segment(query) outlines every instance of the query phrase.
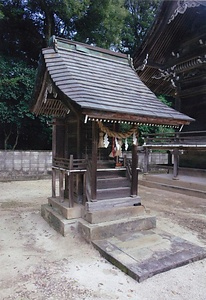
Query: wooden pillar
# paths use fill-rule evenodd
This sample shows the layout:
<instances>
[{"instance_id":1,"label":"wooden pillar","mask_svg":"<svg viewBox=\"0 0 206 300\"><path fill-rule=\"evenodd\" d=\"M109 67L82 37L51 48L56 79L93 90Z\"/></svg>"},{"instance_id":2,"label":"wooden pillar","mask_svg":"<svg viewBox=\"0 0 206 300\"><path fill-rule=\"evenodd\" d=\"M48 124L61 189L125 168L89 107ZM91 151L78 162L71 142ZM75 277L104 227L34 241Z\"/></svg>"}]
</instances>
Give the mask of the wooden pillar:
<instances>
[{"instance_id":1,"label":"wooden pillar","mask_svg":"<svg viewBox=\"0 0 206 300\"><path fill-rule=\"evenodd\" d=\"M52 197L56 198L56 170L52 168Z\"/></svg>"},{"instance_id":2,"label":"wooden pillar","mask_svg":"<svg viewBox=\"0 0 206 300\"><path fill-rule=\"evenodd\" d=\"M59 173L59 196L62 203L64 200L64 171L60 170Z\"/></svg>"},{"instance_id":3,"label":"wooden pillar","mask_svg":"<svg viewBox=\"0 0 206 300\"><path fill-rule=\"evenodd\" d=\"M86 201L86 175L87 174L83 173L83 193L82 204L85 205Z\"/></svg>"},{"instance_id":4,"label":"wooden pillar","mask_svg":"<svg viewBox=\"0 0 206 300\"><path fill-rule=\"evenodd\" d=\"M97 196L97 164L98 140L98 131L97 124L94 120L92 123L92 157L91 182L91 200L96 200Z\"/></svg>"},{"instance_id":5,"label":"wooden pillar","mask_svg":"<svg viewBox=\"0 0 206 300\"><path fill-rule=\"evenodd\" d=\"M71 172L70 171L69 178L69 207L73 207L74 201L74 174ZM73 155L70 155L69 169L72 170L73 168Z\"/></svg>"},{"instance_id":6,"label":"wooden pillar","mask_svg":"<svg viewBox=\"0 0 206 300\"><path fill-rule=\"evenodd\" d=\"M138 175L137 168L138 164L137 149L137 145L133 145L132 148L132 174L131 191L131 196L133 197L137 196L138 192Z\"/></svg>"},{"instance_id":7,"label":"wooden pillar","mask_svg":"<svg viewBox=\"0 0 206 300\"><path fill-rule=\"evenodd\" d=\"M173 173L173 179L178 179L178 175L179 163L179 151L178 149L174 149L173 152L174 158Z\"/></svg>"},{"instance_id":8,"label":"wooden pillar","mask_svg":"<svg viewBox=\"0 0 206 300\"><path fill-rule=\"evenodd\" d=\"M64 124L65 128L64 133L65 134L64 141L65 139L64 144L64 158L69 158L69 123L66 119L65 122L65 126ZM69 182L68 175L69 174L65 173L65 179L64 177L65 183L65 188L64 195L67 200L69 197Z\"/></svg>"},{"instance_id":9,"label":"wooden pillar","mask_svg":"<svg viewBox=\"0 0 206 300\"><path fill-rule=\"evenodd\" d=\"M53 118L52 133L52 163L53 165L53 160L56 155L56 118ZM56 170L54 169L52 169L52 197L56 197Z\"/></svg>"},{"instance_id":10,"label":"wooden pillar","mask_svg":"<svg viewBox=\"0 0 206 300\"><path fill-rule=\"evenodd\" d=\"M144 170L143 169L144 173L148 173L149 169L149 149L147 148L145 148L144 157L144 168L143 166Z\"/></svg>"}]
</instances>

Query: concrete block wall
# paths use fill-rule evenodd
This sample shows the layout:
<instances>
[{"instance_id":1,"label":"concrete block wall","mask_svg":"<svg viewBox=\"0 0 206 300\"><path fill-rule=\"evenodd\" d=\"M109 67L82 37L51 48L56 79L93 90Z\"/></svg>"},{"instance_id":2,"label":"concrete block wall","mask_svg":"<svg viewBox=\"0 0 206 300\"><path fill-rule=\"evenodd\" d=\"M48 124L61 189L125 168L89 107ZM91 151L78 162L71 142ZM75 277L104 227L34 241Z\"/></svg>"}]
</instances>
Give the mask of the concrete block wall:
<instances>
[{"instance_id":1,"label":"concrete block wall","mask_svg":"<svg viewBox=\"0 0 206 300\"><path fill-rule=\"evenodd\" d=\"M161 164L168 164L168 155L167 153L155 152L150 152L149 157L149 163L150 165ZM144 152L138 152L138 166L142 171L144 168L145 159L144 155L145 156ZM125 153L128 159L129 157L131 160L132 155L131 152L123 152L123 156Z\"/></svg>"},{"instance_id":2,"label":"concrete block wall","mask_svg":"<svg viewBox=\"0 0 206 300\"><path fill-rule=\"evenodd\" d=\"M0 180L16 179L31 178L41 178L46 176L50 173L52 164L52 151L0 151Z\"/></svg>"},{"instance_id":3,"label":"concrete block wall","mask_svg":"<svg viewBox=\"0 0 206 300\"><path fill-rule=\"evenodd\" d=\"M150 152L149 159L149 164L154 164L152 165L159 164L168 164L168 154L166 153L156 152L152 152L151 154Z\"/></svg>"},{"instance_id":4,"label":"concrete block wall","mask_svg":"<svg viewBox=\"0 0 206 300\"><path fill-rule=\"evenodd\" d=\"M52 161L52 151L3 151L3 149L0 153L0 181L8 180L12 180L33 179L45 178L47 176L51 173ZM154 153L150 153L149 158L149 164L167 164L167 160L168 158L166 154L155 152ZM143 169L144 163L144 153L140 152L138 155L138 165L140 169ZM130 157L132 153L127 153L127 156Z\"/></svg>"}]
</instances>

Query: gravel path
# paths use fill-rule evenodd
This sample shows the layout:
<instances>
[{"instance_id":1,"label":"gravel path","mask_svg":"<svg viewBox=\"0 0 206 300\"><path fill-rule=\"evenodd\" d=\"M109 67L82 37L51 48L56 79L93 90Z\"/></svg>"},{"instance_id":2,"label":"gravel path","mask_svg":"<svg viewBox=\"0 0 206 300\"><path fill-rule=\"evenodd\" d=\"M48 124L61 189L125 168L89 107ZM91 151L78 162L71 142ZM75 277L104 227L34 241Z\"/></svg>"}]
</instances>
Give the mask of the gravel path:
<instances>
[{"instance_id":1,"label":"gravel path","mask_svg":"<svg viewBox=\"0 0 206 300\"><path fill-rule=\"evenodd\" d=\"M40 216L40 205L47 202L47 198L51 192L51 180L46 180L33 181L0 182L0 204L1 208L0 213L0 299L7 300L61 300L80 299L91 300L98 299L111 300L115 299L124 300L128 299L139 300L206 300L206 260L201 261L157 275L141 283L137 282L106 261L93 247L85 242L74 230L70 237L63 237L54 231ZM140 193L144 205L157 214L157 226L164 230L182 237L199 245L206 247L206 200L155 189L140 187Z\"/></svg>"}]
</instances>

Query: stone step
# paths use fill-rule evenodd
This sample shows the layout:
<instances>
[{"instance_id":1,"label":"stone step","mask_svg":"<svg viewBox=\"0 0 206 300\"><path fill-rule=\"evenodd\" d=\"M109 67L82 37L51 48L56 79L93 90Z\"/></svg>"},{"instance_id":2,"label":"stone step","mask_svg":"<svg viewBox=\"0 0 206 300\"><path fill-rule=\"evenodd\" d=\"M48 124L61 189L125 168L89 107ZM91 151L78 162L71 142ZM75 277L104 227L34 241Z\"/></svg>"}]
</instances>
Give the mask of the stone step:
<instances>
[{"instance_id":1,"label":"stone step","mask_svg":"<svg viewBox=\"0 0 206 300\"><path fill-rule=\"evenodd\" d=\"M71 219L80 218L82 215L82 211L84 208L84 206L79 204L74 203L74 207L70 208L69 205L68 199L65 199L63 203L59 197L53 198L55 197L49 197L48 199L48 203L56 212L60 214L67 219Z\"/></svg>"},{"instance_id":2,"label":"stone step","mask_svg":"<svg viewBox=\"0 0 206 300\"><path fill-rule=\"evenodd\" d=\"M116 188L98 189L97 190L97 200L109 199L123 197L129 197L131 194L130 187L116 187Z\"/></svg>"},{"instance_id":3,"label":"stone step","mask_svg":"<svg viewBox=\"0 0 206 300\"><path fill-rule=\"evenodd\" d=\"M82 218L88 222L92 224L96 224L111 221L123 219L131 217L139 216L141 215L142 216L146 214L146 212L145 208L141 205L139 206L117 207L113 208L95 211L90 211L84 210L83 213Z\"/></svg>"},{"instance_id":4,"label":"stone step","mask_svg":"<svg viewBox=\"0 0 206 300\"><path fill-rule=\"evenodd\" d=\"M66 219L60 214L53 209L50 205L46 204L45 204L41 206L41 215L50 226L55 230L61 234L61 235L66 236L70 234L73 234L74 229L77 230L78 224L78 220L80 219L72 219L68 220Z\"/></svg>"},{"instance_id":5,"label":"stone step","mask_svg":"<svg viewBox=\"0 0 206 300\"><path fill-rule=\"evenodd\" d=\"M151 229L156 227L156 218L155 216L147 215L143 215L145 216L141 216L131 217L119 220L111 221L103 222L105 223L92 224L86 221L87 220L80 219L78 223L78 230L85 239L86 241L90 242L96 240L100 240L108 238L113 236L117 236L122 234L145 230Z\"/></svg>"},{"instance_id":6,"label":"stone step","mask_svg":"<svg viewBox=\"0 0 206 300\"><path fill-rule=\"evenodd\" d=\"M109 199L99 200L92 202L86 202L85 205L85 209L88 211L100 211L113 208L124 207L138 206L141 205L141 198L138 196L134 197L123 197L114 199Z\"/></svg>"}]
</instances>

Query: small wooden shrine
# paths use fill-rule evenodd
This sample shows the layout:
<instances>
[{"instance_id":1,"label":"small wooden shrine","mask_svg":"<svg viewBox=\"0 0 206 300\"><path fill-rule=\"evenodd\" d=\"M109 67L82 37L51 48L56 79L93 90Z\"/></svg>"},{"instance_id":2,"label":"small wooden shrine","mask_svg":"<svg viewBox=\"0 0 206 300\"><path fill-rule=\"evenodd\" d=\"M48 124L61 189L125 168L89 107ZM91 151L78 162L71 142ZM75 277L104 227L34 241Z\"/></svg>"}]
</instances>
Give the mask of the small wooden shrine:
<instances>
[{"instance_id":1,"label":"small wooden shrine","mask_svg":"<svg viewBox=\"0 0 206 300\"><path fill-rule=\"evenodd\" d=\"M34 113L53 116L53 149L52 184L52 199L58 199L59 203L68 203L68 207L72 207L77 204L85 205L88 210L92 209L99 210L117 207L140 205L138 193L137 145L139 124L157 124L167 126L174 126L178 128L184 124L189 124L193 119L165 105L141 82L134 69L131 62L125 55L96 47L70 41L52 36L50 46L42 50L31 109ZM129 159L125 154L129 147L133 154Z\"/></svg>"}]
</instances>

